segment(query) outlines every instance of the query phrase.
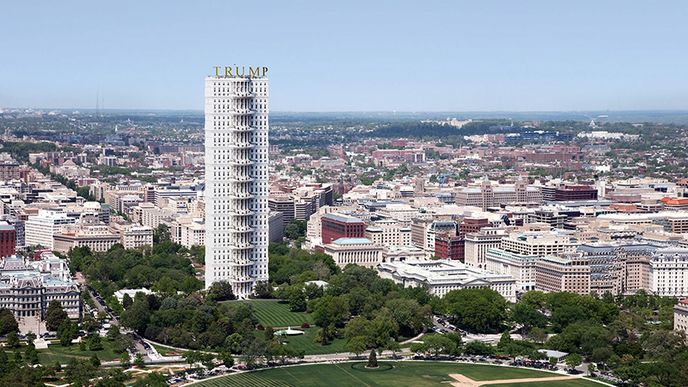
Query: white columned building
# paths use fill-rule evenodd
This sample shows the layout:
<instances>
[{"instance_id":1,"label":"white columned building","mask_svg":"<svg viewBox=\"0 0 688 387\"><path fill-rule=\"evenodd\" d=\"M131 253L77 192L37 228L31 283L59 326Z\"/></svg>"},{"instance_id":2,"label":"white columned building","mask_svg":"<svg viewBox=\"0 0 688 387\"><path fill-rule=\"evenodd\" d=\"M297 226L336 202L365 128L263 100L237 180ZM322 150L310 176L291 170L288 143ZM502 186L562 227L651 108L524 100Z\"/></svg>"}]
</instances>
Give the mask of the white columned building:
<instances>
[{"instance_id":1,"label":"white columned building","mask_svg":"<svg viewBox=\"0 0 688 387\"><path fill-rule=\"evenodd\" d=\"M215 76L207 77L205 83L205 204L206 217L205 226L206 265L205 280L206 288L216 281L226 281L232 284L234 294L239 298L245 298L252 293L256 282L268 280L268 162L268 80L266 76L267 68L230 67L221 72L216 67Z\"/></svg>"}]
</instances>

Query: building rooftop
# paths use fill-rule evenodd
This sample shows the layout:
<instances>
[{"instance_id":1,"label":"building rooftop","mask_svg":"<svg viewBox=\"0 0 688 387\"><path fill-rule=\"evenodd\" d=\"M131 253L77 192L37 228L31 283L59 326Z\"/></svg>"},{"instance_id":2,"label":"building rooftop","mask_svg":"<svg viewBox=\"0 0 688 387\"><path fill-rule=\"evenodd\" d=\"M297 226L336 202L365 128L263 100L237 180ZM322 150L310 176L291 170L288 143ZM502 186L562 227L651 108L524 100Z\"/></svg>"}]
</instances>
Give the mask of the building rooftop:
<instances>
[{"instance_id":1,"label":"building rooftop","mask_svg":"<svg viewBox=\"0 0 688 387\"><path fill-rule=\"evenodd\" d=\"M348 223L363 223L363 220L360 219L355 217L336 213L330 213L322 216L322 218L327 218L332 219L339 222Z\"/></svg>"},{"instance_id":2,"label":"building rooftop","mask_svg":"<svg viewBox=\"0 0 688 387\"><path fill-rule=\"evenodd\" d=\"M368 244L372 244L371 240L367 238L338 238L332 242L333 244L342 245L353 245Z\"/></svg>"}]
</instances>

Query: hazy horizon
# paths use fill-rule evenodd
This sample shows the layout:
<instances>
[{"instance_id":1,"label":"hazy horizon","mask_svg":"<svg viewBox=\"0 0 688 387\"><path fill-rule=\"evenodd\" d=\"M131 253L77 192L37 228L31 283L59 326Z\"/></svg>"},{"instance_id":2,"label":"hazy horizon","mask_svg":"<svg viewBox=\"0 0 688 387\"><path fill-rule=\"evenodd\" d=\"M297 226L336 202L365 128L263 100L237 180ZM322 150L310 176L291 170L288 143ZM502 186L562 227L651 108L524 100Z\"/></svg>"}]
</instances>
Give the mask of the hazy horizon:
<instances>
[{"instance_id":1,"label":"hazy horizon","mask_svg":"<svg viewBox=\"0 0 688 387\"><path fill-rule=\"evenodd\" d=\"M546 1L503 2L497 1L471 2L351 1L339 5L312 1L281 2L268 0L249 7L237 7L236 3L217 1L194 3L175 1L124 1L98 7L84 0L60 2L10 2L2 7L8 17L0 26L0 33L6 37L0 67L0 106L15 107L51 106L63 109L101 108L155 110L198 110L203 108L203 79L218 65L257 65L269 67L271 110L299 112L382 111L487 112L644 111L688 109L688 69L681 65L688 57L683 47L688 28L684 20L688 6L679 0L649 4L620 1L563 3ZM248 14L237 18L237 9Z\"/></svg>"}]
</instances>

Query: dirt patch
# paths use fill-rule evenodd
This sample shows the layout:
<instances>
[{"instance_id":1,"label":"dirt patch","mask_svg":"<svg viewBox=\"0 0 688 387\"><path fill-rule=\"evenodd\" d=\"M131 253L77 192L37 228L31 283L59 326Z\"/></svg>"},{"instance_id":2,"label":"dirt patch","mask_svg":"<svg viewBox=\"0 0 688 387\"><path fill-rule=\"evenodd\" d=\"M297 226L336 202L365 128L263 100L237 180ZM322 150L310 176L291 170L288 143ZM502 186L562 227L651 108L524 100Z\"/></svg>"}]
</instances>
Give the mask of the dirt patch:
<instances>
[{"instance_id":1,"label":"dirt patch","mask_svg":"<svg viewBox=\"0 0 688 387\"><path fill-rule=\"evenodd\" d=\"M577 377L569 376L557 376L537 378L506 379L483 381L477 381L469 378L461 374L449 374L450 377L456 381L450 384L455 387L475 387L487 385L502 384L519 383L538 382L557 381L574 379Z\"/></svg>"}]
</instances>

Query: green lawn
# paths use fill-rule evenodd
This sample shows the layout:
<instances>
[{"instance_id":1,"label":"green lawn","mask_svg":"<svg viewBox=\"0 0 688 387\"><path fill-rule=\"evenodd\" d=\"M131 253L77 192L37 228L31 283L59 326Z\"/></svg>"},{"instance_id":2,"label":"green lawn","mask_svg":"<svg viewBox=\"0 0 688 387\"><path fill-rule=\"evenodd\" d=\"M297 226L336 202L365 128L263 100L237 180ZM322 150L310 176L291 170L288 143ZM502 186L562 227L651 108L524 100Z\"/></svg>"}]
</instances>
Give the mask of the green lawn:
<instances>
[{"instance_id":1,"label":"green lawn","mask_svg":"<svg viewBox=\"0 0 688 387\"><path fill-rule=\"evenodd\" d=\"M90 358L93 354L97 354L100 360L103 361L119 360L120 354L114 352L112 349L111 343L106 340L102 340L103 350L99 351L80 351L78 343L67 347L64 347L58 344L49 345L48 349L42 349L38 350L38 356L41 364L52 365L58 360L61 364L66 364L73 358L81 360Z\"/></svg>"},{"instance_id":2,"label":"green lawn","mask_svg":"<svg viewBox=\"0 0 688 387\"><path fill-rule=\"evenodd\" d=\"M346 340L344 339L334 339L329 345L322 345L314 341L319 328L313 327L314 328L305 329L305 334L297 336L285 336L283 339L289 347L299 350L304 350L306 355L323 354L331 353L346 352L345 346Z\"/></svg>"},{"instance_id":3,"label":"green lawn","mask_svg":"<svg viewBox=\"0 0 688 387\"><path fill-rule=\"evenodd\" d=\"M547 387L551 386L558 387L599 387L603 385L590 380L578 379L573 380L561 381L539 382L522 383L500 384L494 384L489 386L494 387Z\"/></svg>"},{"instance_id":4,"label":"green lawn","mask_svg":"<svg viewBox=\"0 0 688 387\"><path fill-rule=\"evenodd\" d=\"M291 312L287 303L276 300L248 300L246 301L234 301L238 302L250 303L253 307L260 324L264 326L281 327L285 327L289 326L294 327L299 327L304 323L314 324L312 318L309 313L299 312Z\"/></svg>"},{"instance_id":5,"label":"green lawn","mask_svg":"<svg viewBox=\"0 0 688 387\"><path fill-rule=\"evenodd\" d=\"M161 346L160 345L152 344L152 345L157 351L160 355L165 356L169 356L180 355L180 356L185 352L187 351L183 350L178 350Z\"/></svg>"},{"instance_id":6,"label":"green lawn","mask_svg":"<svg viewBox=\"0 0 688 387\"><path fill-rule=\"evenodd\" d=\"M447 386L453 380L448 375L452 373L460 373L475 380L490 380L520 378L532 378L553 376L552 373L523 369L483 365L435 362L390 362L382 361L382 363L392 364L394 368L385 370L371 370L361 369L361 363L322 364L280 368L227 376L200 383L199 386L212 387L241 387L245 386L260 387L296 386L300 387L321 386L325 384L329 387L370 386L419 387L432 386ZM593 387L601 385L591 381L576 380L541 383L528 383L514 384L513 386Z\"/></svg>"}]
</instances>

